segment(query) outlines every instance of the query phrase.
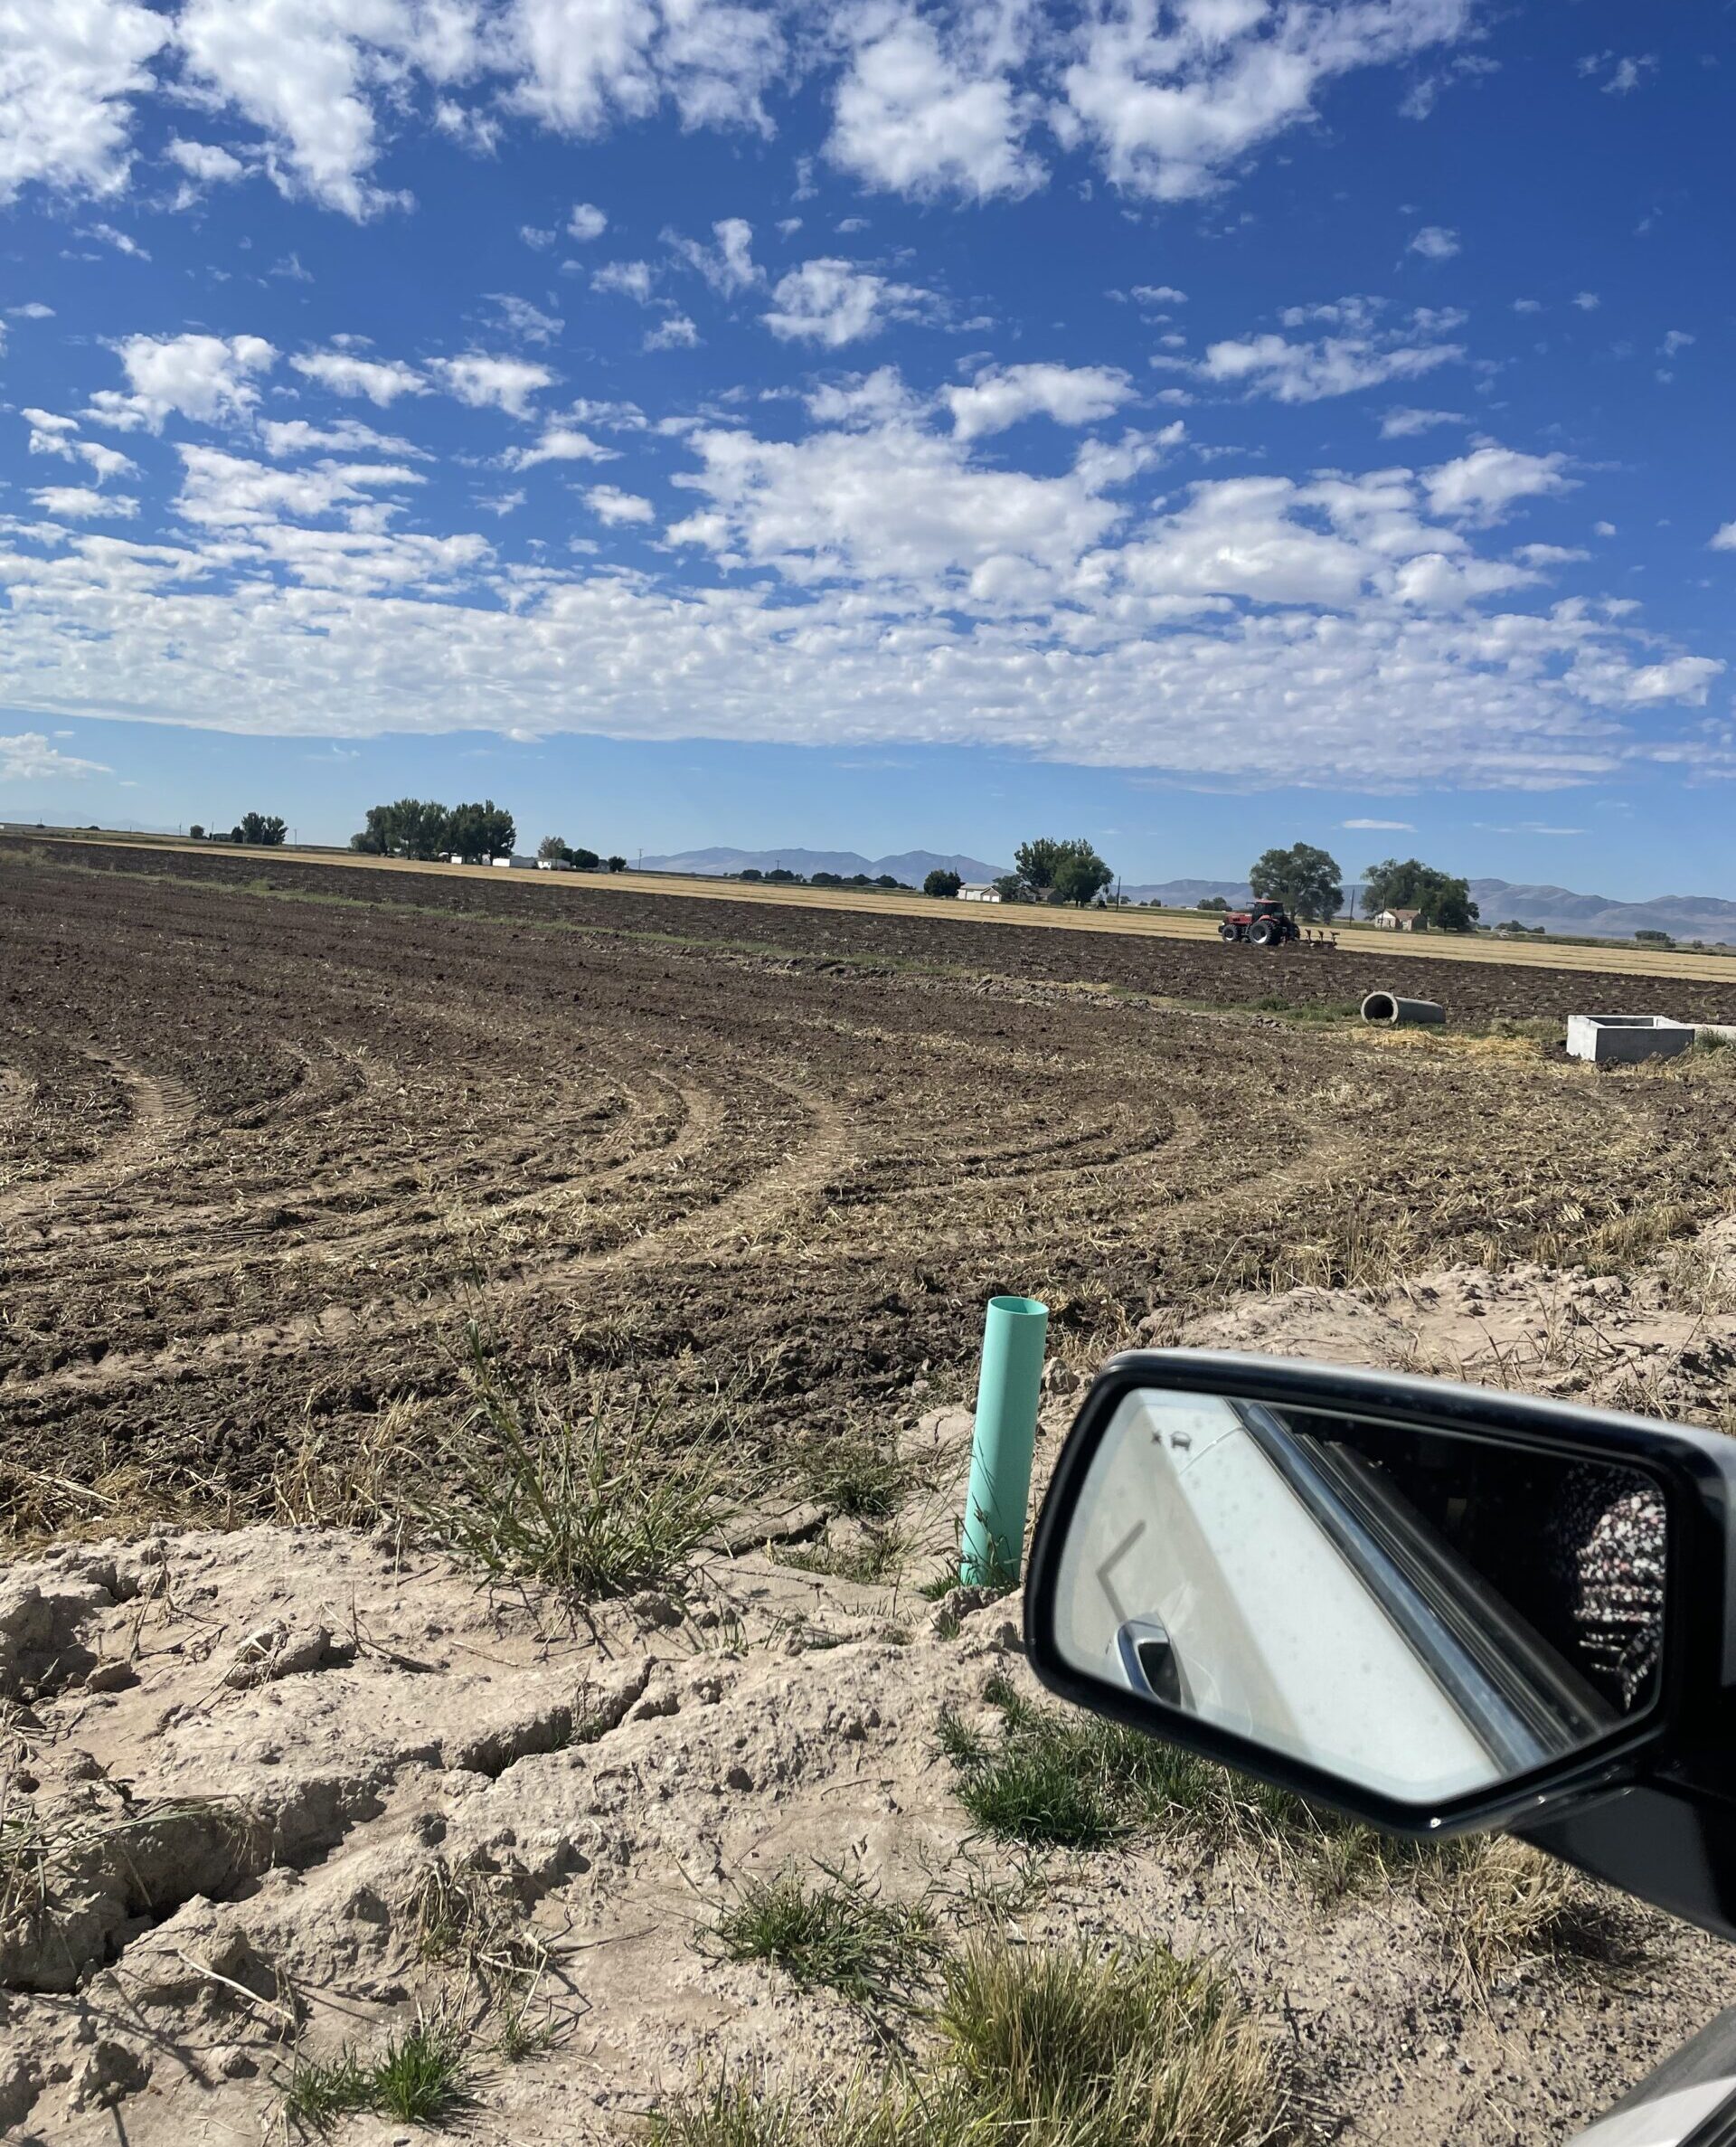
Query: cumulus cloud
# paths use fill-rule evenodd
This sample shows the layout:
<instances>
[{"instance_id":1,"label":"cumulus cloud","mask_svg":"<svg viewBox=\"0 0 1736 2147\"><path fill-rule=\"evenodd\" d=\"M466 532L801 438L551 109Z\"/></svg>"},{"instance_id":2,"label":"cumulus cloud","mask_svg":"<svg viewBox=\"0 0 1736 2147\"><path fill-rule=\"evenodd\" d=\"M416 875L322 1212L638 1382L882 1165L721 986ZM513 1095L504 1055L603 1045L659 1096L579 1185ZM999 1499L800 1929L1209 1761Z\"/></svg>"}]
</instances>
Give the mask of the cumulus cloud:
<instances>
[{"instance_id":1,"label":"cumulus cloud","mask_svg":"<svg viewBox=\"0 0 1736 2147\"><path fill-rule=\"evenodd\" d=\"M1347 831L1416 832L1415 824L1401 820L1384 818L1359 817L1345 819L1339 825Z\"/></svg>"},{"instance_id":2,"label":"cumulus cloud","mask_svg":"<svg viewBox=\"0 0 1736 2147\"><path fill-rule=\"evenodd\" d=\"M508 468L522 471L547 462L614 459L614 451L601 445L584 431L570 424L554 422L548 424L533 446L511 450L506 459Z\"/></svg>"},{"instance_id":3,"label":"cumulus cloud","mask_svg":"<svg viewBox=\"0 0 1736 2147\"><path fill-rule=\"evenodd\" d=\"M234 183L246 175L248 167L241 159L220 146L175 137L170 138L163 153L192 180L204 185Z\"/></svg>"},{"instance_id":4,"label":"cumulus cloud","mask_svg":"<svg viewBox=\"0 0 1736 2147\"><path fill-rule=\"evenodd\" d=\"M1134 393L1128 375L1116 368L1039 363L985 370L969 386L947 388L943 397L952 414L955 435L963 441L1004 430L1033 414L1044 414L1063 424L1075 426L1094 423L1110 415Z\"/></svg>"},{"instance_id":5,"label":"cumulus cloud","mask_svg":"<svg viewBox=\"0 0 1736 2147\"><path fill-rule=\"evenodd\" d=\"M33 489L30 496L40 509L55 520L81 520L92 518L133 518L138 512L138 499L81 487L48 487Z\"/></svg>"},{"instance_id":6,"label":"cumulus cloud","mask_svg":"<svg viewBox=\"0 0 1736 2147\"><path fill-rule=\"evenodd\" d=\"M468 354L458 358L434 360L429 368L451 396L474 408L495 408L513 417L524 420L531 415L531 397L553 383L555 376L548 367L537 362L505 356Z\"/></svg>"},{"instance_id":7,"label":"cumulus cloud","mask_svg":"<svg viewBox=\"0 0 1736 2147\"><path fill-rule=\"evenodd\" d=\"M563 320L542 310L521 297L497 293L489 295L489 302L495 309L499 325L509 334L524 341L547 345L555 340L565 327Z\"/></svg>"},{"instance_id":8,"label":"cumulus cloud","mask_svg":"<svg viewBox=\"0 0 1736 2147\"><path fill-rule=\"evenodd\" d=\"M822 258L810 260L781 278L773 293L774 307L763 316L766 326L780 339L810 341L833 348L879 334L890 320L912 317L930 302L931 293L898 283L838 258Z\"/></svg>"},{"instance_id":9,"label":"cumulus cloud","mask_svg":"<svg viewBox=\"0 0 1736 2147\"><path fill-rule=\"evenodd\" d=\"M1063 87L1071 126L1099 147L1113 183L1132 193L1170 202L1211 192L1251 151L1278 133L1314 116L1316 96L1330 80L1355 70L1397 62L1460 37L1471 24L1470 0L1340 0L1340 5L1270 7L1266 0L1113 0L1082 33L1080 55L1063 71Z\"/></svg>"},{"instance_id":10,"label":"cumulus cloud","mask_svg":"<svg viewBox=\"0 0 1736 2147\"><path fill-rule=\"evenodd\" d=\"M1007 70L1023 55L1015 32L1019 11L956 16L948 45L935 22L910 10L866 12L847 71L835 91L833 130L826 152L833 162L874 187L919 197L953 194L976 200L1026 194L1043 182L1043 166L1027 147L1026 134L1039 107L1035 96L1017 90Z\"/></svg>"},{"instance_id":11,"label":"cumulus cloud","mask_svg":"<svg viewBox=\"0 0 1736 2147\"><path fill-rule=\"evenodd\" d=\"M604 212L594 204L585 203L573 205L566 227L569 235L580 243L590 242L600 237L607 228L608 219Z\"/></svg>"},{"instance_id":12,"label":"cumulus cloud","mask_svg":"<svg viewBox=\"0 0 1736 2147\"><path fill-rule=\"evenodd\" d=\"M586 504L598 517L609 525L649 524L656 519L655 508L647 499L609 486L589 487L584 496Z\"/></svg>"},{"instance_id":13,"label":"cumulus cloud","mask_svg":"<svg viewBox=\"0 0 1736 2147\"><path fill-rule=\"evenodd\" d=\"M608 263L595 270L590 278L591 287L596 290L626 296L641 304L649 304L657 273L649 263L640 259Z\"/></svg>"},{"instance_id":14,"label":"cumulus cloud","mask_svg":"<svg viewBox=\"0 0 1736 2147\"><path fill-rule=\"evenodd\" d=\"M256 376L269 371L278 355L270 342L250 334L222 337L203 334L187 334L173 337L130 336L114 345L130 383L130 393L100 390L91 397L90 417L118 429L160 431L166 417L176 414L205 423L232 422L248 418L259 402Z\"/></svg>"},{"instance_id":15,"label":"cumulus cloud","mask_svg":"<svg viewBox=\"0 0 1736 2147\"><path fill-rule=\"evenodd\" d=\"M667 349L696 347L701 340L696 325L690 317L677 311L672 311L665 319L645 335L642 346L647 352Z\"/></svg>"},{"instance_id":16,"label":"cumulus cloud","mask_svg":"<svg viewBox=\"0 0 1736 2147\"><path fill-rule=\"evenodd\" d=\"M1196 372L1201 378L1220 385L1242 385L1250 394L1268 394L1283 402L1305 402L1354 393L1398 381L1414 379L1466 356L1462 345L1426 339L1433 322L1413 315L1410 331L1377 329L1366 301L1347 301L1343 307L1307 309L1314 314L1346 312L1347 333L1297 342L1271 332L1243 339L1227 339L1210 345ZM1293 311L1286 319L1297 323L1300 316Z\"/></svg>"},{"instance_id":17,"label":"cumulus cloud","mask_svg":"<svg viewBox=\"0 0 1736 2147\"><path fill-rule=\"evenodd\" d=\"M10 203L33 182L61 191L111 196L126 185L130 162L128 145L133 99L154 85L148 63L167 42L172 29L166 16L134 0L8 0L0 43L0 206Z\"/></svg>"},{"instance_id":18,"label":"cumulus cloud","mask_svg":"<svg viewBox=\"0 0 1736 2147\"><path fill-rule=\"evenodd\" d=\"M1458 233L1454 230L1438 225L1429 225L1420 229L1410 241L1408 250L1429 260L1442 260L1453 258L1462 250Z\"/></svg>"},{"instance_id":19,"label":"cumulus cloud","mask_svg":"<svg viewBox=\"0 0 1736 2147\"><path fill-rule=\"evenodd\" d=\"M706 283L724 297L733 296L764 282L764 274L752 260L753 226L741 217L720 219L712 226L714 244L709 248L699 241L673 233L665 235L679 258L705 279Z\"/></svg>"},{"instance_id":20,"label":"cumulus cloud","mask_svg":"<svg viewBox=\"0 0 1736 2147\"><path fill-rule=\"evenodd\" d=\"M114 772L107 764L65 754L42 733L24 733L0 736L0 781L64 779L80 780L93 775Z\"/></svg>"},{"instance_id":21,"label":"cumulus cloud","mask_svg":"<svg viewBox=\"0 0 1736 2147\"><path fill-rule=\"evenodd\" d=\"M1558 496L1574 487L1577 481L1565 475L1566 457L1561 453L1535 456L1486 442L1467 455L1429 470L1425 477L1429 505L1435 513L1479 521L1495 521L1518 501L1526 497Z\"/></svg>"},{"instance_id":22,"label":"cumulus cloud","mask_svg":"<svg viewBox=\"0 0 1736 2147\"><path fill-rule=\"evenodd\" d=\"M1410 437L1444 424L1467 422L1462 412L1403 406L1397 406L1382 413L1380 429L1381 438L1387 439Z\"/></svg>"},{"instance_id":23,"label":"cumulus cloud","mask_svg":"<svg viewBox=\"0 0 1736 2147\"><path fill-rule=\"evenodd\" d=\"M428 383L415 368L399 360L368 360L344 350L328 350L293 356L289 362L292 367L334 393L348 397L363 397L383 408L402 395L429 393Z\"/></svg>"}]
</instances>

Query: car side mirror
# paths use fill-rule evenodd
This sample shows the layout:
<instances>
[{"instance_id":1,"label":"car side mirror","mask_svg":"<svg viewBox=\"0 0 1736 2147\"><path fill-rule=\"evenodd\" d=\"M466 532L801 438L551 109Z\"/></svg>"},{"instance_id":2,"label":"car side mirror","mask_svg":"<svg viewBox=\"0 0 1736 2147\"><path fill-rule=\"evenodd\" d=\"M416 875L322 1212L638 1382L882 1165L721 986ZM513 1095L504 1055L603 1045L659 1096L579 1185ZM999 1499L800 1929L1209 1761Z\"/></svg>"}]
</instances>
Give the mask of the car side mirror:
<instances>
[{"instance_id":1,"label":"car side mirror","mask_svg":"<svg viewBox=\"0 0 1736 2147\"><path fill-rule=\"evenodd\" d=\"M1637 1418L1421 1379L1247 1356L1165 1350L1114 1357L1090 1389L1059 1461L1035 1534L1026 1594L1026 1645L1036 1674L1063 1698L1395 1832L1427 1837L1502 1826L1698 1921L1736 1935L1736 1821L1723 1818L1736 1779L1736 1634L1728 1601L1736 1441Z\"/></svg>"}]
</instances>

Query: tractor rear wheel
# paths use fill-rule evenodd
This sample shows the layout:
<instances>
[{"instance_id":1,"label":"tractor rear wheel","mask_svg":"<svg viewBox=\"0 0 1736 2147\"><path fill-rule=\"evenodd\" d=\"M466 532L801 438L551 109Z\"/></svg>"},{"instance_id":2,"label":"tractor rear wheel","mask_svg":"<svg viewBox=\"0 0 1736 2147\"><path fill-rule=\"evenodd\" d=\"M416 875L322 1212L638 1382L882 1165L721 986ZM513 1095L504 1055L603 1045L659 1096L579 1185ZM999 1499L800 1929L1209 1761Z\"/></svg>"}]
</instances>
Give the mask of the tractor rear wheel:
<instances>
[{"instance_id":1,"label":"tractor rear wheel","mask_svg":"<svg viewBox=\"0 0 1736 2147\"><path fill-rule=\"evenodd\" d=\"M1266 947L1275 944L1279 937L1278 928L1273 920L1262 917L1250 927L1249 936L1254 945Z\"/></svg>"}]
</instances>

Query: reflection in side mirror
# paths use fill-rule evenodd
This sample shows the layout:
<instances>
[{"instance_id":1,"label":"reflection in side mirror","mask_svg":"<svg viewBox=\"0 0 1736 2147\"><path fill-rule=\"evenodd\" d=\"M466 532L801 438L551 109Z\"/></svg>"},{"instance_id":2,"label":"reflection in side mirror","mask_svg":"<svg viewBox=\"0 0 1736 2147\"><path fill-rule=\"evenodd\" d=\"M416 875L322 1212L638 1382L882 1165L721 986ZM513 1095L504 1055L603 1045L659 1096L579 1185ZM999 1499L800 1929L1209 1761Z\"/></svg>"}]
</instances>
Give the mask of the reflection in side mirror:
<instances>
[{"instance_id":1,"label":"reflection in side mirror","mask_svg":"<svg viewBox=\"0 0 1736 2147\"><path fill-rule=\"evenodd\" d=\"M1346 1792L1425 1814L1573 1762L1644 1723L1659 1705L1671 1539L1668 1502L1661 1478L1630 1461L1433 1425L1225 1394L1136 1385L1123 1391L1068 1491L1065 1526L1045 1549L1046 1651L1087 1690L1096 1687L1116 1713L1148 1709L1160 1734L1220 1731Z\"/></svg>"}]
</instances>

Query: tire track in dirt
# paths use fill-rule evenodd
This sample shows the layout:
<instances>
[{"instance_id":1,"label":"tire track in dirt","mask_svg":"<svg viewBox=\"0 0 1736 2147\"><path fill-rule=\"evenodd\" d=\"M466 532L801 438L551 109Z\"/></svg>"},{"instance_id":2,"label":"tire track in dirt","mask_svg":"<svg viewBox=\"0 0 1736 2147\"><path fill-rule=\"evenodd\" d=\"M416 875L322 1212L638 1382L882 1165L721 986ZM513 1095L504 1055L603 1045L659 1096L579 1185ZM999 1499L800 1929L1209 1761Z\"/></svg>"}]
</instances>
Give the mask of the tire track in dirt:
<instances>
[{"instance_id":1,"label":"tire track in dirt","mask_svg":"<svg viewBox=\"0 0 1736 2147\"><path fill-rule=\"evenodd\" d=\"M0 1224L17 1225L45 1210L57 1210L98 1194L113 1198L129 1178L162 1163L167 1149L185 1133L198 1109L189 1092L174 1081L150 1074L137 1066L117 1061L98 1062L118 1080L127 1098L128 1115L126 1126L89 1159L68 1166L49 1178L0 1188Z\"/></svg>"},{"instance_id":2,"label":"tire track in dirt","mask_svg":"<svg viewBox=\"0 0 1736 2147\"><path fill-rule=\"evenodd\" d=\"M702 1262L725 1253L736 1259L750 1252L755 1240L790 1208L820 1193L843 1167L852 1150L847 1120L836 1103L795 1083L761 1075L762 1083L797 1103L807 1119L807 1135L784 1159L714 1202L602 1252L555 1258L488 1278L490 1300L522 1297L556 1289L578 1276L674 1259ZM18 1404L75 1392L88 1396L192 1376L234 1363L266 1357L304 1355L310 1347L386 1339L462 1310L474 1295L474 1284L448 1282L414 1294L398 1293L353 1303L337 1300L281 1319L143 1352L108 1352L34 1377L0 1379L0 1399ZM682 1088L697 1141L724 1121L703 1090ZM625 1171L646 1160L639 1157L616 1168Z\"/></svg>"}]
</instances>

